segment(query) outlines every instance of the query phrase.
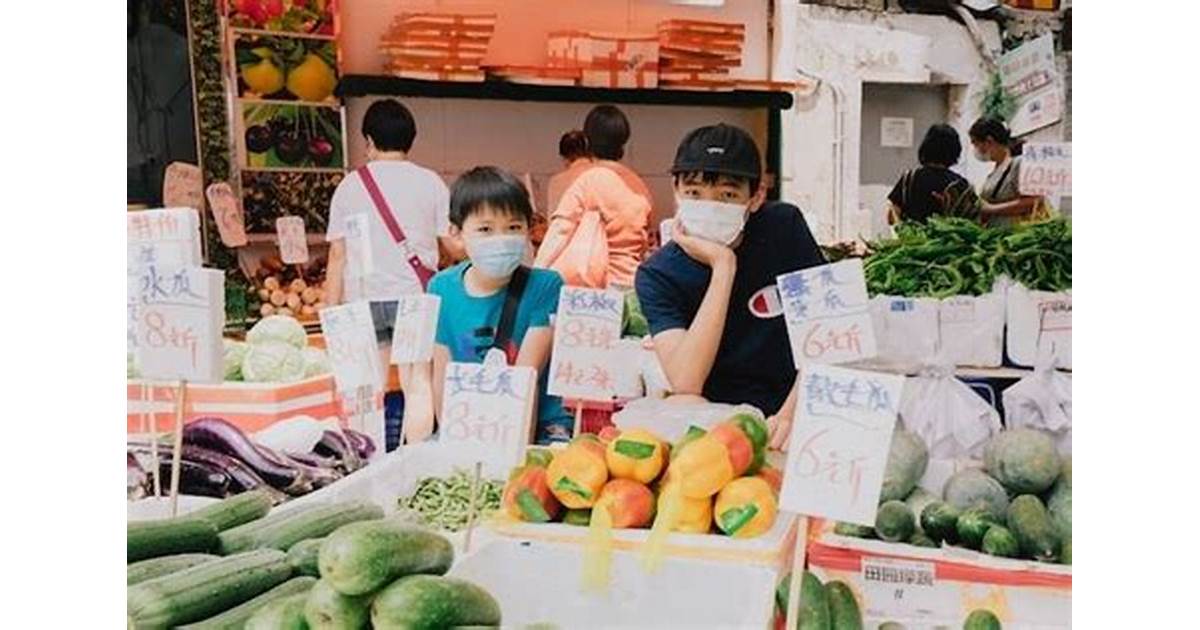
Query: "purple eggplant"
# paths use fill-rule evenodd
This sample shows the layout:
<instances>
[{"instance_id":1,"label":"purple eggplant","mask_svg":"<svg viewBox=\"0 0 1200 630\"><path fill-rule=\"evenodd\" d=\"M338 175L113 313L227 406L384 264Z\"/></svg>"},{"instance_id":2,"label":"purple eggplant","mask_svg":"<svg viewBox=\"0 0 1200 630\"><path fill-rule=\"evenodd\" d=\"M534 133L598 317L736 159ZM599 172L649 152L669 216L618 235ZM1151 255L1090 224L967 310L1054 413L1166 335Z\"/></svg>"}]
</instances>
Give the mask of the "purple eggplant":
<instances>
[{"instance_id":1,"label":"purple eggplant","mask_svg":"<svg viewBox=\"0 0 1200 630\"><path fill-rule=\"evenodd\" d=\"M306 478L314 489L322 488L342 478L343 474L335 467L309 465L300 459L288 455L287 457L293 464L301 469L302 473Z\"/></svg>"},{"instance_id":2,"label":"purple eggplant","mask_svg":"<svg viewBox=\"0 0 1200 630\"><path fill-rule=\"evenodd\" d=\"M205 496L223 498L230 494L230 476L209 465L191 461L180 460L180 469L179 493L183 495ZM171 482L172 466L170 459L160 458L160 473L164 489L168 488Z\"/></svg>"},{"instance_id":3,"label":"purple eggplant","mask_svg":"<svg viewBox=\"0 0 1200 630\"><path fill-rule=\"evenodd\" d=\"M344 429L343 432L352 444L362 460L368 460L375 452L376 448L372 439L367 435L363 433L348 429Z\"/></svg>"},{"instance_id":4,"label":"purple eggplant","mask_svg":"<svg viewBox=\"0 0 1200 630\"><path fill-rule=\"evenodd\" d=\"M361 467L360 459L357 451L343 434L337 431L326 430L313 450L319 455L335 458L340 461L342 466L347 473L352 472Z\"/></svg>"},{"instance_id":5,"label":"purple eggplant","mask_svg":"<svg viewBox=\"0 0 1200 630\"><path fill-rule=\"evenodd\" d=\"M292 451L288 451L283 454L290 460L312 467L332 469L338 466L337 460L330 457L324 457L311 452L307 453L303 453Z\"/></svg>"},{"instance_id":6,"label":"purple eggplant","mask_svg":"<svg viewBox=\"0 0 1200 630\"><path fill-rule=\"evenodd\" d=\"M208 449L193 445L184 445L181 454L182 459L209 465L229 475L231 481L230 488L232 492L238 492L261 488L272 496L273 501L278 504L284 500L284 495L268 484L251 468L239 459ZM141 442L130 443L129 447L139 453L150 453L150 444ZM159 444L159 458L169 460L172 456L171 446L164 444Z\"/></svg>"},{"instance_id":7,"label":"purple eggplant","mask_svg":"<svg viewBox=\"0 0 1200 630\"><path fill-rule=\"evenodd\" d=\"M127 499L132 501L140 499L150 494L148 489L150 482L150 478L144 469L133 454L127 451Z\"/></svg>"},{"instance_id":8,"label":"purple eggplant","mask_svg":"<svg viewBox=\"0 0 1200 630\"><path fill-rule=\"evenodd\" d=\"M210 449L239 459L251 468L270 485L289 494L300 492L305 482L300 470L280 460L264 455L262 448L252 442L240 429L223 419L212 417L205 417L185 425L183 439L184 443Z\"/></svg>"}]
</instances>

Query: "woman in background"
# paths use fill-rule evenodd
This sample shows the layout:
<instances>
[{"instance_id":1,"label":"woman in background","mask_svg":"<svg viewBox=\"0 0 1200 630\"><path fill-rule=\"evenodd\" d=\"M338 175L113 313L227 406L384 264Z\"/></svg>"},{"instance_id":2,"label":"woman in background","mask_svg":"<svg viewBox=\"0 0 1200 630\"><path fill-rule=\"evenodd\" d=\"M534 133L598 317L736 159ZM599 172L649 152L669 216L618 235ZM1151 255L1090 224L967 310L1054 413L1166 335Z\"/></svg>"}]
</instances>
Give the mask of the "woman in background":
<instances>
[{"instance_id":1,"label":"woman in background","mask_svg":"<svg viewBox=\"0 0 1200 630\"><path fill-rule=\"evenodd\" d=\"M1019 186L1021 163L1021 142L1014 142L1006 125L997 119L985 117L976 121L969 130L969 136L977 158L996 165L986 178L980 190L980 219L988 225L1011 225L1036 218L1043 206L1041 196L1020 195Z\"/></svg>"},{"instance_id":2,"label":"woman in background","mask_svg":"<svg viewBox=\"0 0 1200 630\"><path fill-rule=\"evenodd\" d=\"M905 221L925 222L931 215L975 217L978 213L979 200L970 183L963 177L950 169L961 157L962 147L957 130L945 124L935 124L928 129L918 149L919 167L903 174L888 196L888 216L889 224Z\"/></svg>"},{"instance_id":3,"label":"woman in background","mask_svg":"<svg viewBox=\"0 0 1200 630\"><path fill-rule=\"evenodd\" d=\"M547 203L545 207L547 214L552 213L557 206L563 193L582 172L591 166L594 162L588 147L587 137L582 130L573 130L563 134L559 142L559 155L563 161L564 170L552 176L547 184Z\"/></svg>"}]
</instances>

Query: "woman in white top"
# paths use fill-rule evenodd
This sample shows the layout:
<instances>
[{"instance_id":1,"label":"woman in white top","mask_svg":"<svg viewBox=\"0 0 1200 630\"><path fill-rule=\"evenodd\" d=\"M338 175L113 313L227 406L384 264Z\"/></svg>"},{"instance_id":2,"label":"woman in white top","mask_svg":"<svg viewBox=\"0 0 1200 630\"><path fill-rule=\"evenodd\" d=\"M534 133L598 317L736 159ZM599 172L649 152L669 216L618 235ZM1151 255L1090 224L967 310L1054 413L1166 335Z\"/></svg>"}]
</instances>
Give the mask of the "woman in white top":
<instances>
[{"instance_id":1,"label":"woman in white top","mask_svg":"<svg viewBox=\"0 0 1200 630\"><path fill-rule=\"evenodd\" d=\"M1021 162L1019 142L1014 142L1008 128L1000 120L985 117L978 120L973 124L968 133L977 158L981 160L996 163L994 169L986 178L980 191L980 219L988 225L1011 225L1032 218L1041 201L1041 196L1020 195L1019 185Z\"/></svg>"}]
</instances>

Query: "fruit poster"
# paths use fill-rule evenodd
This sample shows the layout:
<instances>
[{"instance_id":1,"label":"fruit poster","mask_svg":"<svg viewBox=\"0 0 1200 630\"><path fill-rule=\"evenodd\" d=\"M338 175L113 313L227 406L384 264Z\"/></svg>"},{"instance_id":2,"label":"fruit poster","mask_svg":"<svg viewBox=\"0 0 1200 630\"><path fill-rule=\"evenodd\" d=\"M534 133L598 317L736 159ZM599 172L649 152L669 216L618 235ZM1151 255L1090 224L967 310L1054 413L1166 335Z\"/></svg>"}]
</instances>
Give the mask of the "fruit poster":
<instances>
[{"instance_id":1,"label":"fruit poster","mask_svg":"<svg viewBox=\"0 0 1200 630\"><path fill-rule=\"evenodd\" d=\"M242 99L261 99L277 101L296 101L337 104L334 93L339 77L337 69L337 49L334 41L289 36L234 32L234 49L238 95Z\"/></svg>"},{"instance_id":2,"label":"fruit poster","mask_svg":"<svg viewBox=\"0 0 1200 630\"><path fill-rule=\"evenodd\" d=\"M244 136L241 143L245 160L244 167L251 169L340 169L344 168L342 114L339 109L331 107L248 102L242 102Z\"/></svg>"},{"instance_id":3,"label":"fruit poster","mask_svg":"<svg viewBox=\"0 0 1200 630\"><path fill-rule=\"evenodd\" d=\"M285 32L333 36L336 32L336 21L338 13L338 6L336 0L227 0L229 22L233 27Z\"/></svg>"}]
</instances>

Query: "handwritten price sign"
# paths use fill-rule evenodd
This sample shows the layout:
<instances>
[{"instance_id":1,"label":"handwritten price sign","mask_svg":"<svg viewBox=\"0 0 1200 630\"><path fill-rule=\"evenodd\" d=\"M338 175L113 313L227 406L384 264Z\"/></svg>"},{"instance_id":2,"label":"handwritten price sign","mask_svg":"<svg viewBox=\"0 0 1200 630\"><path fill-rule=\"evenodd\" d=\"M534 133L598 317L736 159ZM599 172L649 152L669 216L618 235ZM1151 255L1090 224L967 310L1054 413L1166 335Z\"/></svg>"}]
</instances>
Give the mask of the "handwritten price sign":
<instances>
[{"instance_id":1,"label":"handwritten price sign","mask_svg":"<svg viewBox=\"0 0 1200 630\"><path fill-rule=\"evenodd\" d=\"M370 229L369 214L356 214L345 218L345 238L349 276L362 278L370 275L373 270L373 261L370 243Z\"/></svg>"},{"instance_id":2,"label":"handwritten price sign","mask_svg":"<svg viewBox=\"0 0 1200 630\"><path fill-rule=\"evenodd\" d=\"M134 332L143 374L150 378L207 382L221 382L223 375L222 331L224 324L224 275L221 271L194 267L168 267L148 266L138 276L134 296L136 303Z\"/></svg>"},{"instance_id":3,"label":"handwritten price sign","mask_svg":"<svg viewBox=\"0 0 1200 630\"><path fill-rule=\"evenodd\" d=\"M338 390L349 395L365 385L380 390L382 374L373 321L367 302L361 301L337 306L327 306L318 313L322 330Z\"/></svg>"},{"instance_id":4,"label":"handwritten price sign","mask_svg":"<svg viewBox=\"0 0 1200 630\"><path fill-rule=\"evenodd\" d=\"M903 376L853 370L817 364L807 364L800 368L801 392L791 434L780 501L781 507L789 511L867 525L873 524L904 380Z\"/></svg>"},{"instance_id":5,"label":"handwritten price sign","mask_svg":"<svg viewBox=\"0 0 1200 630\"><path fill-rule=\"evenodd\" d=\"M869 304L861 259L856 258L784 274L777 278L777 285L784 311L793 358L797 368L810 363L834 364L875 357L877 353L874 331L868 309Z\"/></svg>"},{"instance_id":6,"label":"handwritten price sign","mask_svg":"<svg viewBox=\"0 0 1200 630\"><path fill-rule=\"evenodd\" d=\"M127 269L131 275L149 266L171 267L180 266L201 267L202 255L200 242L199 213L193 208L164 208L127 213Z\"/></svg>"},{"instance_id":7,"label":"handwritten price sign","mask_svg":"<svg viewBox=\"0 0 1200 630\"><path fill-rule=\"evenodd\" d=\"M610 401L616 393L617 380L614 347L620 336L623 299L619 291L563 287L560 294L555 324L548 390L550 394L583 400Z\"/></svg>"},{"instance_id":8,"label":"handwritten price sign","mask_svg":"<svg viewBox=\"0 0 1200 630\"><path fill-rule=\"evenodd\" d=\"M201 169L195 165L182 162L171 162L164 171L163 192L163 202L165 206L203 209L203 181Z\"/></svg>"},{"instance_id":9,"label":"handwritten price sign","mask_svg":"<svg viewBox=\"0 0 1200 630\"><path fill-rule=\"evenodd\" d=\"M206 196L223 244L228 247L240 247L246 245L248 241L245 229L244 216L239 200L228 183L219 181L208 186L206 190Z\"/></svg>"},{"instance_id":10,"label":"handwritten price sign","mask_svg":"<svg viewBox=\"0 0 1200 630\"><path fill-rule=\"evenodd\" d=\"M1018 186L1021 194L1057 197L1071 194L1071 143L1031 143L1027 144L1022 156Z\"/></svg>"},{"instance_id":11,"label":"handwritten price sign","mask_svg":"<svg viewBox=\"0 0 1200 630\"><path fill-rule=\"evenodd\" d=\"M401 364L427 361L431 359L434 340L440 309L440 297L435 295L417 294L400 296L397 306L397 314L394 326L391 357L393 363Z\"/></svg>"},{"instance_id":12,"label":"handwritten price sign","mask_svg":"<svg viewBox=\"0 0 1200 630\"><path fill-rule=\"evenodd\" d=\"M279 217L276 221L277 234L282 261L286 264L302 264L307 262L309 258L308 247L304 221L301 217L295 216Z\"/></svg>"},{"instance_id":13,"label":"handwritten price sign","mask_svg":"<svg viewBox=\"0 0 1200 630\"><path fill-rule=\"evenodd\" d=\"M440 416L440 442L447 446L447 451L465 464L481 461L486 475L504 475L520 461L528 441L537 374L532 368L507 366L491 363L477 364L452 362L447 365L444 382L442 412Z\"/></svg>"}]
</instances>

